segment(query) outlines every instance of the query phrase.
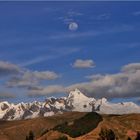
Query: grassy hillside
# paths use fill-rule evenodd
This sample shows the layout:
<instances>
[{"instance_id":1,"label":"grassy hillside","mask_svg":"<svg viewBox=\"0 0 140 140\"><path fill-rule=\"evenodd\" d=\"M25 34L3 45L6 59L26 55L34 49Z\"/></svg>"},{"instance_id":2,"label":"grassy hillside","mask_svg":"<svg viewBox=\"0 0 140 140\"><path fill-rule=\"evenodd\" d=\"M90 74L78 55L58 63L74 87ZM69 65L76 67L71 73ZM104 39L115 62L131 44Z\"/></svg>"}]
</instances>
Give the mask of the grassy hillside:
<instances>
[{"instance_id":1,"label":"grassy hillside","mask_svg":"<svg viewBox=\"0 0 140 140\"><path fill-rule=\"evenodd\" d=\"M83 136L77 138L76 140L98 140L100 136L99 136L102 130L106 131L107 129L107 132L111 130L115 134L115 138L118 140L128 140L128 136L129 138L130 136L131 140L136 140L137 131L138 132L140 132L140 114L130 114L126 115L102 115L103 119L103 121L99 123L99 125L93 130L87 134ZM129 135L130 132L134 134L133 135Z\"/></svg>"},{"instance_id":2,"label":"grassy hillside","mask_svg":"<svg viewBox=\"0 0 140 140\"><path fill-rule=\"evenodd\" d=\"M86 113L72 112L68 112L63 114L50 117L45 117L27 120L17 121L10 121L12 122L2 121L0 123L0 140L25 140L26 135L28 135L29 131L32 130L34 134L36 139L34 140L54 140L62 137L62 139L64 135L67 136L68 140L98 140L101 129L109 131L107 130L111 129L115 135L115 137L119 140L127 140L128 136L128 135L135 134L135 132L140 132L140 114L117 115L103 115L101 116L95 113ZM75 135L73 136L73 132L76 132L76 136ZM133 135L132 137L131 135L132 140L135 140ZM71 138L73 137L77 137L75 138Z\"/></svg>"},{"instance_id":3,"label":"grassy hillside","mask_svg":"<svg viewBox=\"0 0 140 140\"><path fill-rule=\"evenodd\" d=\"M31 119L27 120L15 121L1 121L0 124L0 140L19 140L20 137L20 140L25 140L26 134L27 136L29 132L31 129L34 133L34 134L36 137L37 138L41 136L43 131L45 130L49 130L55 127L56 125L61 124L67 121L71 121L80 118L86 114L86 113L71 112L67 112L67 113L59 115L57 115L50 117L46 117Z\"/></svg>"}]
</instances>

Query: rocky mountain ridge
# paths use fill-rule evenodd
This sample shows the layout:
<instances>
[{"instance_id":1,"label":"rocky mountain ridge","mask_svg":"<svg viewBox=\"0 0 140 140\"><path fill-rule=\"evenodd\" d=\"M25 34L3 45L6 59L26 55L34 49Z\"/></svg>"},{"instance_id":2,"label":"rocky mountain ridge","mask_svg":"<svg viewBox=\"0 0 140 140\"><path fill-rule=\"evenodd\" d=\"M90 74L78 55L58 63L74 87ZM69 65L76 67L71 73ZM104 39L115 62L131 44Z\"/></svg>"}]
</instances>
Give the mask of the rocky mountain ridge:
<instances>
[{"instance_id":1,"label":"rocky mountain ridge","mask_svg":"<svg viewBox=\"0 0 140 140\"><path fill-rule=\"evenodd\" d=\"M51 97L52 98L48 98L43 102L39 102L35 101L30 103L23 103L23 102L18 104L8 103L7 101L1 102L0 103L0 119L3 120L17 120L34 118L42 116L46 117L47 116L51 116L55 114L60 114L64 112L72 111L85 112L91 112L95 111L102 114L123 114L136 113L140 113L140 106L139 106L132 102L116 103L112 103L108 102L106 98L99 99L97 100L93 98L90 98L84 95L80 90L76 89L75 90L70 92L68 96L68 97L57 98Z\"/></svg>"}]
</instances>

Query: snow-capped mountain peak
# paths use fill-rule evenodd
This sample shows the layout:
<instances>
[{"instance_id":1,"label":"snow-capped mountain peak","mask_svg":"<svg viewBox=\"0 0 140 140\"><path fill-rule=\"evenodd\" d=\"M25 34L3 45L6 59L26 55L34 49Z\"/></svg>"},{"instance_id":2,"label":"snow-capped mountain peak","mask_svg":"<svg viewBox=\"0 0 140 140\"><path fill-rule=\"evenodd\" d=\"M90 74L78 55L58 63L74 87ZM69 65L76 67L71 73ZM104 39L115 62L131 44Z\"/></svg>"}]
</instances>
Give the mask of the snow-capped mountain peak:
<instances>
[{"instance_id":1,"label":"snow-capped mountain peak","mask_svg":"<svg viewBox=\"0 0 140 140\"><path fill-rule=\"evenodd\" d=\"M80 90L76 88L75 90L71 91L70 92L68 96L68 98L79 99L79 100L82 99L87 99L88 97L83 94Z\"/></svg>"},{"instance_id":2,"label":"snow-capped mountain peak","mask_svg":"<svg viewBox=\"0 0 140 140\"><path fill-rule=\"evenodd\" d=\"M81 112L87 112L92 111L92 106L91 102L96 99L92 98L90 98L84 95L84 93L83 93L78 89L74 89L76 90L71 91L67 99L67 101L68 105L72 107L73 111L77 111L81 110Z\"/></svg>"},{"instance_id":3,"label":"snow-capped mountain peak","mask_svg":"<svg viewBox=\"0 0 140 140\"><path fill-rule=\"evenodd\" d=\"M23 102L16 104L6 102L8 101L0 102L0 119L7 120L13 120L26 119L33 118L41 116L48 116L53 115L58 113L62 113L67 111L71 111L88 112L95 111L99 113L108 114L121 114L136 113L140 113L140 106L139 106L132 102L118 103L112 103L108 102L106 98L104 98L96 100L97 99L87 97L87 96L78 89L75 89L69 93L68 97L55 98L53 97L47 98L44 102L40 102L36 101L28 103L23 103Z\"/></svg>"}]
</instances>

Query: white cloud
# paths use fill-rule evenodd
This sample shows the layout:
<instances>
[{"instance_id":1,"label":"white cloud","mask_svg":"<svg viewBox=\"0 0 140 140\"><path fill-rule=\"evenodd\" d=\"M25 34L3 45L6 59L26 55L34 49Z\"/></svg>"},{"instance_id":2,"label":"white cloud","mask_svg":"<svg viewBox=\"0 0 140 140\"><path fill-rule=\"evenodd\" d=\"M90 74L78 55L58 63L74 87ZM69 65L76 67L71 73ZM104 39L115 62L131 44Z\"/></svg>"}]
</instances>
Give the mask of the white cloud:
<instances>
[{"instance_id":1,"label":"white cloud","mask_svg":"<svg viewBox=\"0 0 140 140\"><path fill-rule=\"evenodd\" d=\"M91 80L92 79L97 80L101 78L102 77L104 76L100 74L95 74L97 75L92 75L86 76L84 77Z\"/></svg>"},{"instance_id":2,"label":"white cloud","mask_svg":"<svg viewBox=\"0 0 140 140\"><path fill-rule=\"evenodd\" d=\"M95 64L93 60L89 59L87 60L77 59L72 66L75 68L91 68L95 67Z\"/></svg>"},{"instance_id":3,"label":"white cloud","mask_svg":"<svg viewBox=\"0 0 140 140\"><path fill-rule=\"evenodd\" d=\"M140 70L140 63L130 63L132 64L125 65L122 69L123 72L128 72L133 73L134 71L134 73L138 70Z\"/></svg>"},{"instance_id":4,"label":"white cloud","mask_svg":"<svg viewBox=\"0 0 140 140\"><path fill-rule=\"evenodd\" d=\"M26 71L22 76L23 79L29 79L44 80L52 80L56 79L60 77L59 75L52 71Z\"/></svg>"}]
</instances>

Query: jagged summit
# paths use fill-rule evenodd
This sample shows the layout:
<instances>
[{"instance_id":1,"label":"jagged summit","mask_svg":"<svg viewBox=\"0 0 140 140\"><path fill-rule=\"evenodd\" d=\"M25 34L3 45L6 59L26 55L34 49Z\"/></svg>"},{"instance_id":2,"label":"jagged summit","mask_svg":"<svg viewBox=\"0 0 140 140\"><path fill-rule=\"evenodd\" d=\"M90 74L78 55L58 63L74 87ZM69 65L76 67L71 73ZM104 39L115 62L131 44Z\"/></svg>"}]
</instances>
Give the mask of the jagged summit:
<instances>
[{"instance_id":1,"label":"jagged summit","mask_svg":"<svg viewBox=\"0 0 140 140\"><path fill-rule=\"evenodd\" d=\"M76 88L75 90L71 91L70 92L68 96L68 98L77 98L82 99L86 98L87 99L89 97L85 96L85 94L80 91L80 90Z\"/></svg>"},{"instance_id":2,"label":"jagged summit","mask_svg":"<svg viewBox=\"0 0 140 140\"><path fill-rule=\"evenodd\" d=\"M80 110L84 112L88 112L90 110L91 112L92 108L92 106L88 103L92 101L92 100L93 99L89 98L83 94L80 90L76 88L76 89L70 92L68 97L67 100L68 105L73 107L73 111L77 111Z\"/></svg>"},{"instance_id":3,"label":"jagged summit","mask_svg":"<svg viewBox=\"0 0 140 140\"><path fill-rule=\"evenodd\" d=\"M118 103L112 103L108 102L106 98L104 98L96 100L97 99L87 97L87 96L78 89L75 89L69 93L68 97L56 98L50 97L52 98L47 98L44 102L40 102L36 101L28 103L24 103L22 102L17 104L9 103L6 101L0 102L0 119L7 120L17 120L24 119L33 118L41 116L51 116L58 113L62 113L68 111L69 111L90 112L95 111L99 113L108 114L121 114L136 113L140 113L140 106L137 105L132 102Z\"/></svg>"}]
</instances>

